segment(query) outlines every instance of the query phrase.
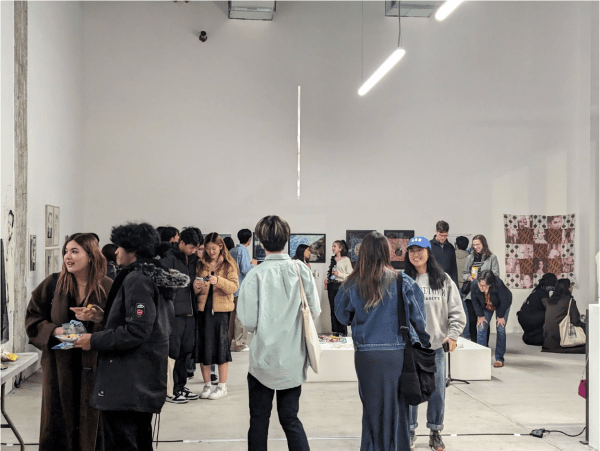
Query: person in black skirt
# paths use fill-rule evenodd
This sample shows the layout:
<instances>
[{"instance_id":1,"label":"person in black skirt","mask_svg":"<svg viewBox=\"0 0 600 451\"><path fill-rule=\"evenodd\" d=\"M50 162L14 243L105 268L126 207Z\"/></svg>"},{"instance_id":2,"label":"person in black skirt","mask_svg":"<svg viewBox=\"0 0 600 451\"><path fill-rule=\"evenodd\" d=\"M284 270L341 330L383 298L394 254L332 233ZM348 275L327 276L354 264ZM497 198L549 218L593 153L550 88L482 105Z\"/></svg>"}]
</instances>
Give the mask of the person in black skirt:
<instances>
[{"instance_id":1,"label":"person in black skirt","mask_svg":"<svg viewBox=\"0 0 600 451\"><path fill-rule=\"evenodd\" d=\"M348 255L348 246L344 240L338 240L333 243L332 248L333 256L332 256L325 283L328 294L330 308L332 333L336 335L346 336L348 331L347 326L339 322L334 312L334 300L342 284L352 272L352 265Z\"/></svg>"},{"instance_id":2,"label":"person in black skirt","mask_svg":"<svg viewBox=\"0 0 600 451\"><path fill-rule=\"evenodd\" d=\"M228 373L228 362L232 362L229 340L229 314L234 308L234 294L238 288L238 281L237 266L218 233L210 233L205 237L203 257L197 262L196 279L194 283L194 291L198 297L197 335L195 361L200 364L205 386L199 398L215 400L227 396L226 382ZM214 364L218 365L219 381L218 385L213 391L211 385L211 371L210 366Z\"/></svg>"}]
</instances>

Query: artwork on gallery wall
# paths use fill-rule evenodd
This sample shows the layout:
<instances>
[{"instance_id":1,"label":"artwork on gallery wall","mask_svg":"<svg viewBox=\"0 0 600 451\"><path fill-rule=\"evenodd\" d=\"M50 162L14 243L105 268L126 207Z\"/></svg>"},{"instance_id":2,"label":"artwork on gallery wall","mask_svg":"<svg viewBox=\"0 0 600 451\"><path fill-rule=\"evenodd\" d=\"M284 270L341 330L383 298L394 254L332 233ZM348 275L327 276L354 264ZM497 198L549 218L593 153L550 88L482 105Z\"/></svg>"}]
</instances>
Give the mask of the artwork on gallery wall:
<instances>
[{"instance_id":1,"label":"artwork on gallery wall","mask_svg":"<svg viewBox=\"0 0 600 451\"><path fill-rule=\"evenodd\" d=\"M259 261L263 261L266 257L266 254L264 249L261 245L259 241L256 237L256 234L253 233L253 258Z\"/></svg>"},{"instance_id":2,"label":"artwork on gallery wall","mask_svg":"<svg viewBox=\"0 0 600 451\"><path fill-rule=\"evenodd\" d=\"M510 288L532 289L545 273L553 273L559 278L574 278L574 259L575 215L514 215L504 214L505 248L506 286Z\"/></svg>"},{"instance_id":3,"label":"artwork on gallery wall","mask_svg":"<svg viewBox=\"0 0 600 451\"><path fill-rule=\"evenodd\" d=\"M30 249L29 247L30 255L30 271L36 271L36 267L37 247L37 239L36 235L30 235Z\"/></svg>"},{"instance_id":4,"label":"artwork on gallery wall","mask_svg":"<svg viewBox=\"0 0 600 451\"><path fill-rule=\"evenodd\" d=\"M358 259L358 255L360 251L360 248L362 241L366 235L374 231L375 230L346 230L346 242L349 248L349 257L354 267Z\"/></svg>"},{"instance_id":5,"label":"artwork on gallery wall","mask_svg":"<svg viewBox=\"0 0 600 451\"><path fill-rule=\"evenodd\" d=\"M44 269L45 277L47 277L52 274L52 257L53 249L45 249L44 262Z\"/></svg>"},{"instance_id":6,"label":"artwork on gallery wall","mask_svg":"<svg viewBox=\"0 0 600 451\"><path fill-rule=\"evenodd\" d=\"M414 230L384 230L384 235L388 240L390 244L391 265L396 269L405 269L405 262L408 242L414 235Z\"/></svg>"},{"instance_id":7,"label":"artwork on gallery wall","mask_svg":"<svg viewBox=\"0 0 600 451\"><path fill-rule=\"evenodd\" d=\"M53 246L53 241L54 219L54 207L50 205L46 205L45 208L45 247L49 247Z\"/></svg>"},{"instance_id":8,"label":"artwork on gallery wall","mask_svg":"<svg viewBox=\"0 0 600 451\"><path fill-rule=\"evenodd\" d=\"M311 253L309 262L313 263L325 263L326 245L326 234L291 234L290 237L288 247L290 258L294 257L298 246L302 244L308 245Z\"/></svg>"},{"instance_id":9,"label":"artwork on gallery wall","mask_svg":"<svg viewBox=\"0 0 600 451\"><path fill-rule=\"evenodd\" d=\"M57 246L59 245L60 213L60 207L53 206L53 240L52 244L53 246Z\"/></svg>"},{"instance_id":10,"label":"artwork on gallery wall","mask_svg":"<svg viewBox=\"0 0 600 451\"><path fill-rule=\"evenodd\" d=\"M63 261L61 257L61 249L53 249L52 252L52 273L57 273L61 272L62 266Z\"/></svg>"},{"instance_id":11,"label":"artwork on gallery wall","mask_svg":"<svg viewBox=\"0 0 600 451\"><path fill-rule=\"evenodd\" d=\"M230 237L231 239L231 234L219 234L219 236L223 239L227 237Z\"/></svg>"}]
</instances>

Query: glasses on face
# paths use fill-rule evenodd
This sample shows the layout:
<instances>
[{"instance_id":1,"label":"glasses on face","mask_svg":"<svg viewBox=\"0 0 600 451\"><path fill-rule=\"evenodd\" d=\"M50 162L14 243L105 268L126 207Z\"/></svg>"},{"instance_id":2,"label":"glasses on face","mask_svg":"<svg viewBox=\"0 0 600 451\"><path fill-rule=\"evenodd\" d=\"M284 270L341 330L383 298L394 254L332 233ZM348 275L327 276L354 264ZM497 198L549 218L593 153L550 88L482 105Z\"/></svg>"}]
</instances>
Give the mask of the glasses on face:
<instances>
[{"instance_id":1,"label":"glasses on face","mask_svg":"<svg viewBox=\"0 0 600 451\"><path fill-rule=\"evenodd\" d=\"M486 291L489 287L490 286L484 283L480 282L478 283L478 287L479 287L481 291Z\"/></svg>"}]
</instances>

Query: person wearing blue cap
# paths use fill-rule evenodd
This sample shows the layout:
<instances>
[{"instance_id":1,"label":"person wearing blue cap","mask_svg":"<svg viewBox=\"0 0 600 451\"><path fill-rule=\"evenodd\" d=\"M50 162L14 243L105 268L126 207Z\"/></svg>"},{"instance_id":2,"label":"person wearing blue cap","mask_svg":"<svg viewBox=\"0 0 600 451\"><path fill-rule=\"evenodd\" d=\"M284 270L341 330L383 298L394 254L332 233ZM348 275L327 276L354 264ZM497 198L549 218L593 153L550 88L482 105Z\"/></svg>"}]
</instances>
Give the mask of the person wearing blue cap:
<instances>
[{"instance_id":1,"label":"person wearing blue cap","mask_svg":"<svg viewBox=\"0 0 600 451\"><path fill-rule=\"evenodd\" d=\"M413 278L423 293L426 313L426 332L430 335L431 347L436 353L436 389L427 403L427 426L430 430L429 446L435 451L443 451L445 447L440 434L443 429L445 406L446 368L445 349L449 352L455 351L457 340L466 325L466 317L462 304L461 297L456 284L438 263L432 249L431 244L427 238L420 236L411 238L408 244L408 258L406 262L406 273L409 277ZM416 439L416 434L418 410L418 406L410 406L409 414L410 442L412 448Z\"/></svg>"}]
</instances>

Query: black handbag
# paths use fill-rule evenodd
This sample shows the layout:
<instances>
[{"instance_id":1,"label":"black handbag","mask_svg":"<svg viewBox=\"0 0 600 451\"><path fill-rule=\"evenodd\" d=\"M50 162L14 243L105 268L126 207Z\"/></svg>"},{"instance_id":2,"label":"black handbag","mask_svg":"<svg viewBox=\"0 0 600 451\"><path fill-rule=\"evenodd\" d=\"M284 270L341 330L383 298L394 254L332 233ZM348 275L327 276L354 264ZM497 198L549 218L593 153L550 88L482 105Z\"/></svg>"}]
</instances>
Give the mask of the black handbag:
<instances>
[{"instance_id":1,"label":"black handbag","mask_svg":"<svg viewBox=\"0 0 600 451\"><path fill-rule=\"evenodd\" d=\"M472 281L466 280L468 281L463 282L463 284L461 288L461 293L465 295L467 295L470 293L471 289Z\"/></svg>"},{"instance_id":2,"label":"black handbag","mask_svg":"<svg viewBox=\"0 0 600 451\"><path fill-rule=\"evenodd\" d=\"M414 406L418 405L428 400L436 389L435 380L436 365L435 362L435 351L429 348L422 347L419 343L413 344L410 339L406 316L406 311L402 288L402 272L397 277L398 303L398 320L400 333L403 335L405 342L404 359L402 373L400 377L398 394L400 401L405 401Z\"/></svg>"}]
</instances>

